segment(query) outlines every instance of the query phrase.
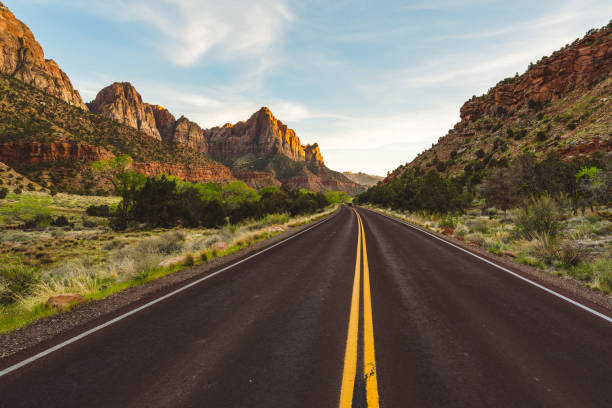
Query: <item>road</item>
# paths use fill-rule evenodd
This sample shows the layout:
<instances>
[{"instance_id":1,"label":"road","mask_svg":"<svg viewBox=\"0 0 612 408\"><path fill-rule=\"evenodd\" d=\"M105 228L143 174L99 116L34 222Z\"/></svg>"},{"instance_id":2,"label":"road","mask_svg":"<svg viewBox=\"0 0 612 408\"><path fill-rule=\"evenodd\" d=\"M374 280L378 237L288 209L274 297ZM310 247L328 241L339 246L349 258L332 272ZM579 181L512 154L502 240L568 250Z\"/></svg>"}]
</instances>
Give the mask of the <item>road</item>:
<instances>
[{"instance_id":1,"label":"road","mask_svg":"<svg viewBox=\"0 0 612 408\"><path fill-rule=\"evenodd\" d=\"M33 361L0 376L0 407L493 407L612 407L612 323L602 318L426 234L376 213L359 208L360 218L350 207L342 207L335 215L306 232ZM0 371L8 366L0 362Z\"/></svg>"}]
</instances>

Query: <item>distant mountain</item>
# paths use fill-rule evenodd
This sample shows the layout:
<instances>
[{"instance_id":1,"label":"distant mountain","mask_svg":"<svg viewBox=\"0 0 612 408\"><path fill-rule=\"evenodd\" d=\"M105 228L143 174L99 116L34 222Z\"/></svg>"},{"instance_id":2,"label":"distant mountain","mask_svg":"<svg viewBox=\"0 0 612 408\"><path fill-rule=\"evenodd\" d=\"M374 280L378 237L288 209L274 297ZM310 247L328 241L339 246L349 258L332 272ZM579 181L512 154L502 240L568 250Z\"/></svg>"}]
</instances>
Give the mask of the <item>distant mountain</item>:
<instances>
[{"instance_id":1,"label":"distant mountain","mask_svg":"<svg viewBox=\"0 0 612 408\"><path fill-rule=\"evenodd\" d=\"M342 173L348 178L354 182L367 187L372 186L376 184L385 178L380 176L371 175L361 172L355 173L348 171Z\"/></svg>"},{"instance_id":2,"label":"distant mountain","mask_svg":"<svg viewBox=\"0 0 612 408\"><path fill-rule=\"evenodd\" d=\"M364 190L360 185L349 180L340 173L332 171L325 166L318 144L307 145L303 146L295 131L276 118L268 108L264 107L255 113L246 121L203 130L199 125L182 116L178 120L166 109L159 105L152 105L143 101L141 96L130 83L113 83L99 92L94 101L87 103L92 112L139 130L155 139L185 145L199 153L206 155L230 168L233 176L256 188L287 183L293 187L311 189L316 191L339 190L355 193Z\"/></svg>"},{"instance_id":3,"label":"distant mountain","mask_svg":"<svg viewBox=\"0 0 612 408\"><path fill-rule=\"evenodd\" d=\"M408 168L436 169L445 174L457 174L465 170L476 175L486 172L487 168L506 165L511 159L525 152L529 152L541 159L553 151L567 159L597 151L612 152L612 24L601 29L590 30L584 38L577 40L530 66L524 74L504 79L482 96L474 96L460 108L461 121L435 144L420 154L411 162L401 166L390 173L388 180L397 177Z\"/></svg>"},{"instance_id":4,"label":"distant mountain","mask_svg":"<svg viewBox=\"0 0 612 408\"><path fill-rule=\"evenodd\" d=\"M53 61L45 59L42 48L26 25L17 19L4 5L0 3L0 135L0 160L10 165L37 182L71 192L91 192L107 189L88 166L88 162L123 154L133 156L135 169L149 175L168 173L190 181L204 181L227 182L237 178L256 188L287 183L295 188L308 188L316 191L339 190L355 193L364 189L339 173L326 168L318 144L303 146L294 131L275 118L267 108L263 108L246 121L205 130L197 124L182 116L178 119L163 107L146 103L130 83L114 83L100 91L94 100L85 105L66 74Z\"/></svg>"}]
</instances>

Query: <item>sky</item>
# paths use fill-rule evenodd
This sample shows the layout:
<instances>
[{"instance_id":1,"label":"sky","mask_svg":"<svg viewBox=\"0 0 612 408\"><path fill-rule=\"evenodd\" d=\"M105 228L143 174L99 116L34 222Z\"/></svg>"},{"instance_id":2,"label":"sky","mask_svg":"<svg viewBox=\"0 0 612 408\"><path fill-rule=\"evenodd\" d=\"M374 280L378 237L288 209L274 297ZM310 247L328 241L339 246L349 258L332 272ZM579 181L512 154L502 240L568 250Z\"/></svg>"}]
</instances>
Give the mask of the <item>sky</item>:
<instances>
[{"instance_id":1,"label":"sky","mask_svg":"<svg viewBox=\"0 0 612 408\"><path fill-rule=\"evenodd\" d=\"M2 0L20 20L25 21L43 47L47 58L55 59L87 102L93 99L99 90L115 81L132 82L145 101L167 107L176 117L183 115L206 128L248 119L259 107L268 106L276 117L295 130L303 144L318 142L327 166L338 171L361 171L382 176L429 147L458 122L460 106L473 95L483 94L501 79L524 72L529 64L584 35L588 29L606 25L612 17L611 0L523 0L505 1L483 0L416 0L410 1L308 0Z\"/></svg>"}]
</instances>

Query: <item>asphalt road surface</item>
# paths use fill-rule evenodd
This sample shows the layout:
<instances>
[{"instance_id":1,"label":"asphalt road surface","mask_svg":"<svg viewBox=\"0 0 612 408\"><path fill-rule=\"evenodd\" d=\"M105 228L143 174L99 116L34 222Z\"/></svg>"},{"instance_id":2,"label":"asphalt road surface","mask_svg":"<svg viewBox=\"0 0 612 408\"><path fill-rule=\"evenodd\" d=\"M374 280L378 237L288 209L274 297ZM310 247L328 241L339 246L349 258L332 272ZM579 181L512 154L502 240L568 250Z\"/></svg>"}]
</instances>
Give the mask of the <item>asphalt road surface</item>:
<instances>
[{"instance_id":1,"label":"asphalt road surface","mask_svg":"<svg viewBox=\"0 0 612 408\"><path fill-rule=\"evenodd\" d=\"M422 232L373 212L342 207L336 214L307 231L223 271L22 366L0 361L0 407L457 407L612 407L612 322ZM38 349L20 354L22 360L45 350Z\"/></svg>"}]
</instances>

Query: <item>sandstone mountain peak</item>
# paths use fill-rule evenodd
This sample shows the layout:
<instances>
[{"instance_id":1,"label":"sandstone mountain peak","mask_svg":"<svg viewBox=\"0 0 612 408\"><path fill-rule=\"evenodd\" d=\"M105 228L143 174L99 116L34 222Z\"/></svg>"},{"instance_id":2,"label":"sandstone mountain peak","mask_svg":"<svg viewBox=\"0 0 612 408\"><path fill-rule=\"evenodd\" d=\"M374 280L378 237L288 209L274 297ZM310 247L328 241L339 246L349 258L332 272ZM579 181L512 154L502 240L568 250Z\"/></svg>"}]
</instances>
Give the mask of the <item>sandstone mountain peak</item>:
<instances>
[{"instance_id":1,"label":"sandstone mountain peak","mask_svg":"<svg viewBox=\"0 0 612 408\"><path fill-rule=\"evenodd\" d=\"M100 90L94 101L88 104L92 112L96 113L113 120L135 128L156 139L161 139L160 133L157 128L153 109L151 105L144 103L141 96L136 90L130 82L116 82Z\"/></svg>"},{"instance_id":2,"label":"sandstone mountain peak","mask_svg":"<svg viewBox=\"0 0 612 408\"><path fill-rule=\"evenodd\" d=\"M31 31L24 23L17 19L7 7L0 3L0 50L0 72L18 79L82 109L87 109L78 92L73 87L68 77L58 66L56 62L50 59L45 59L43 50Z\"/></svg>"}]
</instances>

